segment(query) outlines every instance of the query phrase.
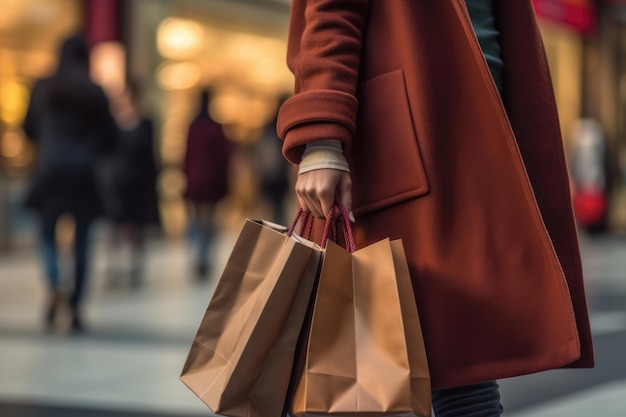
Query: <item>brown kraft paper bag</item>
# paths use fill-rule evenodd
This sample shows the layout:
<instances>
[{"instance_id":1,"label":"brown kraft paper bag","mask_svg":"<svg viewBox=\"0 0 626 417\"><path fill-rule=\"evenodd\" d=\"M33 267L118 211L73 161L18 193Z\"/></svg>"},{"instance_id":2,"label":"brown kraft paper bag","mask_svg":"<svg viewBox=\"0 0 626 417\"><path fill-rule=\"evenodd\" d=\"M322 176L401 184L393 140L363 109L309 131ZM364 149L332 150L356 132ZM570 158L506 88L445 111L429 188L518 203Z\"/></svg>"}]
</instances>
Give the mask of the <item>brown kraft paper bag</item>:
<instances>
[{"instance_id":1,"label":"brown kraft paper bag","mask_svg":"<svg viewBox=\"0 0 626 417\"><path fill-rule=\"evenodd\" d=\"M386 239L352 253L329 241L323 256L323 264L319 279L317 293L307 337L300 341L305 351L303 364L297 365L293 382L289 414L296 417L373 415L378 416L431 416L431 391L429 371L419 318L402 241Z\"/></svg>"},{"instance_id":2,"label":"brown kraft paper bag","mask_svg":"<svg viewBox=\"0 0 626 417\"><path fill-rule=\"evenodd\" d=\"M321 249L315 244L295 235L288 236L285 228L265 222L247 220L234 247L194 339L180 378L214 413L232 417L281 417L294 360L296 342L300 333L321 260Z\"/></svg>"}]
</instances>

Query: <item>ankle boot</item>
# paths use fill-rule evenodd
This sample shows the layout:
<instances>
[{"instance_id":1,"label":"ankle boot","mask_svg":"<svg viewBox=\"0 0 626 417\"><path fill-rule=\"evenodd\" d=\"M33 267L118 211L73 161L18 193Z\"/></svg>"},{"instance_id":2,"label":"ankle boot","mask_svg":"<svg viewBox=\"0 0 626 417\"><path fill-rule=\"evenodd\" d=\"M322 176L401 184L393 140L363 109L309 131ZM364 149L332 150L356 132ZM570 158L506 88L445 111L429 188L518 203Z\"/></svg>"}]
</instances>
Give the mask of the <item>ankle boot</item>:
<instances>
[{"instance_id":1,"label":"ankle boot","mask_svg":"<svg viewBox=\"0 0 626 417\"><path fill-rule=\"evenodd\" d=\"M80 303L78 298L78 294L75 290L71 296L69 300L70 313L71 323L70 322L72 332L80 332L84 330L83 322L81 318L81 312Z\"/></svg>"},{"instance_id":2,"label":"ankle boot","mask_svg":"<svg viewBox=\"0 0 626 417\"><path fill-rule=\"evenodd\" d=\"M74 332L81 332L85 329L84 328L82 320L78 311L73 309L72 311L71 322L71 331Z\"/></svg>"},{"instance_id":3,"label":"ankle boot","mask_svg":"<svg viewBox=\"0 0 626 417\"><path fill-rule=\"evenodd\" d=\"M52 290L48 298L48 302L46 308L45 320L45 324L47 328L51 328L54 326L56 318L60 304L60 295L58 290Z\"/></svg>"}]
</instances>

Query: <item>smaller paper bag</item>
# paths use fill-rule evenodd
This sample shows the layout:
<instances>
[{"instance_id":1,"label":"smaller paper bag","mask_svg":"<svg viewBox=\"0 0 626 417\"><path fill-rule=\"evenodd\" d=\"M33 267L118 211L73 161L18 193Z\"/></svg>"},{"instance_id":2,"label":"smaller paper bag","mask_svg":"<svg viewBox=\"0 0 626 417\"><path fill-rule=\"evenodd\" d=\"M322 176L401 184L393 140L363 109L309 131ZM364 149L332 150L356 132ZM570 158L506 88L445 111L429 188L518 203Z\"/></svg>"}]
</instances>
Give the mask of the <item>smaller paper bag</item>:
<instances>
[{"instance_id":1,"label":"smaller paper bag","mask_svg":"<svg viewBox=\"0 0 626 417\"><path fill-rule=\"evenodd\" d=\"M303 369L296 371L290 414L297 417L314 416L346 416L365 415L388 416L397 415L421 417L431 416L431 392L429 371L419 318L402 242L386 239L352 253L329 241L324 256L308 336L304 344L306 349Z\"/></svg>"}]
</instances>

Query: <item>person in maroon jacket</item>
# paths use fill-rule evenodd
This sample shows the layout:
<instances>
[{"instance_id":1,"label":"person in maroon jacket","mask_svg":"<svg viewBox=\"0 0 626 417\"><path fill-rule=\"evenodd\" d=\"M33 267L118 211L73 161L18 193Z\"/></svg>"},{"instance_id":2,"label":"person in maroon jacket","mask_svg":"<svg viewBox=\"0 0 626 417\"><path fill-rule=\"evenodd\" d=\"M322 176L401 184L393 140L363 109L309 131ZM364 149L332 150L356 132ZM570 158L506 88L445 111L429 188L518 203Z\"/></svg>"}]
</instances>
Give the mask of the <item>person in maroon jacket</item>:
<instances>
[{"instance_id":1,"label":"person in maroon jacket","mask_svg":"<svg viewBox=\"0 0 626 417\"><path fill-rule=\"evenodd\" d=\"M190 125L187 138L187 146L184 164L184 172L186 179L186 189L183 195L188 202L190 218L199 228L198 251L196 270L198 279L205 279L209 271L208 250L214 234L213 216L215 204L228 194L228 174L229 166L234 147L232 142L225 136L222 126L210 116L208 110L211 98L211 92L206 90L201 93L199 112Z\"/></svg>"}]
</instances>

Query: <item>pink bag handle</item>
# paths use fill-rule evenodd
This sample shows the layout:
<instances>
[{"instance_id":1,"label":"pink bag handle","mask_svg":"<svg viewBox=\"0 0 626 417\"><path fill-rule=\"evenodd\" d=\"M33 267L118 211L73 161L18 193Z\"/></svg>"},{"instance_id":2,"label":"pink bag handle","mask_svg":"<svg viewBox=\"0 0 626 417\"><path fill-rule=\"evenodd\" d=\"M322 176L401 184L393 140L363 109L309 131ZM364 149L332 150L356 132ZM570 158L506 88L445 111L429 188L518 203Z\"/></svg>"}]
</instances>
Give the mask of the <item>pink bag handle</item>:
<instances>
[{"instance_id":1,"label":"pink bag handle","mask_svg":"<svg viewBox=\"0 0 626 417\"><path fill-rule=\"evenodd\" d=\"M340 209L340 215L338 221L340 220L346 245L346 249L351 253L356 251L356 246L350 221L348 212L340 202L336 201L334 205L331 208L328 214L327 219L322 238L321 247L325 249L331 229L335 222L332 220L337 209ZM336 238L336 232L334 234Z\"/></svg>"},{"instance_id":2,"label":"pink bag handle","mask_svg":"<svg viewBox=\"0 0 626 417\"><path fill-rule=\"evenodd\" d=\"M302 208L299 207L297 211L296 215L289 228L287 232L287 235L290 236L292 235L298 222L302 216L303 212Z\"/></svg>"},{"instance_id":3,"label":"pink bag handle","mask_svg":"<svg viewBox=\"0 0 626 417\"><path fill-rule=\"evenodd\" d=\"M301 236L307 238L310 236L312 225L312 221L308 218L311 216L306 215L304 219L302 219L303 211L303 210L300 206L297 211L296 215L289 228L287 232L287 236L291 236L294 232L298 223L302 218L301 230L300 231ZM307 232L305 236L305 232Z\"/></svg>"},{"instance_id":4,"label":"pink bag handle","mask_svg":"<svg viewBox=\"0 0 626 417\"><path fill-rule=\"evenodd\" d=\"M325 248L332 231L333 238L336 240L337 236L336 229L336 221L340 221L346 244L346 249L351 253L356 250L356 246L351 225L347 211L343 205L337 201L330 209L326 221L320 247ZM312 230L313 220L311 216L307 215L303 221L301 227L301 236L308 238L310 237ZM288 237L292 235L298 223L301 219L303 214L302 208L298 208L296 215L287 232ZM333 221L334 216L337 209L340 210L340 217L335 221Z\"/></svg>"}]
</instances>

